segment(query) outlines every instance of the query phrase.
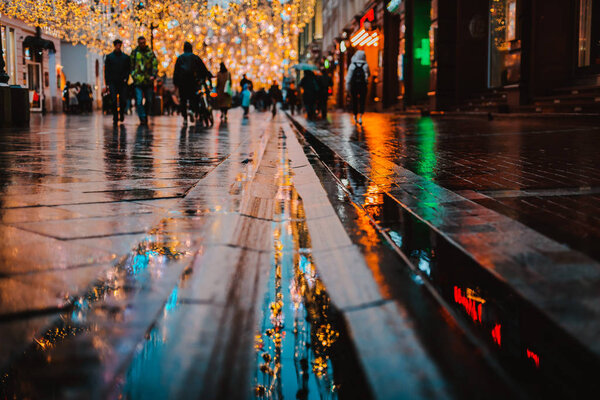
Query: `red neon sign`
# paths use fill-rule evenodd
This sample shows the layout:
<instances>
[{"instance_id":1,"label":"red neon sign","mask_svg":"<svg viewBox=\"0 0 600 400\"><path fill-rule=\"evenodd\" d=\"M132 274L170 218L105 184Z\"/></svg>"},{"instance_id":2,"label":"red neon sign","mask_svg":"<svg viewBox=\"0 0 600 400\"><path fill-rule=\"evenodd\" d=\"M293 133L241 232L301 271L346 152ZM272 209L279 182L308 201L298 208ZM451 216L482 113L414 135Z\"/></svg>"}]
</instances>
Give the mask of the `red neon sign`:
<instances>
[{"instance_id":1,"label":"red neon sign","mask_svg":"<svg viewBox=\"0 0 600 400\"><path fill-rule=\"evenodd\" d=\"M371 9L361 18L360 23L360 27L363 28L364 26L364 22L366 21L373 22L375 18L374 9Z\"/></svg>"}]
</instances>

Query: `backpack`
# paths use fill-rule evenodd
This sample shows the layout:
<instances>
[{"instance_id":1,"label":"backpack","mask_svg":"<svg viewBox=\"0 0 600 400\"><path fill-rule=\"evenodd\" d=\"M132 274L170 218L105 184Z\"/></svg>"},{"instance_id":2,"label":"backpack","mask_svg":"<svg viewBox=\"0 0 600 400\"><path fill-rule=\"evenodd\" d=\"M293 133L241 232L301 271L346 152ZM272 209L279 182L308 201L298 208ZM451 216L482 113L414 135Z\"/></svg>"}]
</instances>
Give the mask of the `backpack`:
<instances>
[{"instance_id":1,"label":"backpack","mask_svg":"<svg viewBox=\"0 0 600 400\"><path fill-rule=\"evenodd\" d=\"M355 66L350 82L353 89L359 88L364 86L367 84L366 79L366 75L365 71L363 67L366 63L356 63Z\"/></svg>"}]
</instances>

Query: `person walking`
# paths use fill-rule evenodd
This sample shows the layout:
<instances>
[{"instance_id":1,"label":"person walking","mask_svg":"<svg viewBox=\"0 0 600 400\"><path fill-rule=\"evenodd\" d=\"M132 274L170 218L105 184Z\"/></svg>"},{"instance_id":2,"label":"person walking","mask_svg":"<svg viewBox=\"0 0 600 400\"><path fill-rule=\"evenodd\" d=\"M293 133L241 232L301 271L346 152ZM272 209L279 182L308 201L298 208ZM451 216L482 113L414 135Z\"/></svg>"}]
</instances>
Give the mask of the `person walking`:
<instances>
[{"instance_id":1,"label":"person walking","mask_svg":"<svg viewBox=\"0 0 600 400\"><path fill-rule=\"evenodd\" d=\"M127 82L131 71L130 60L129 56L122 51L122 41L116 38L113 42L114 51L106 56L104 66L104 72L105 84L109 89L109 93L111 100L113 119L113 125L117 126L119 121L123 122L125 113L127 108L128 94Z\"/></svg>"},{"instance_id":2,"label":"person walking","mask_svg":"<svg viewBox=\"0 0 600 400\"><path fill-rule=\"evenodd\" d=\"M188 114L187 116L188 102L192 111L190 115L190 121L194 123L194 114L198 115L200 111L197 99L197 93L199 89L199 83L211 78L212 76L199 56L194 54L192 44L188 42L184 42L184 53L178 57L175 66L173 78L174 85L178 88L180 100L180 109L184 125L187 124Z\"/></svg>"},{"instance_id":3,"label":"person walking","mask_svg":"<svg viewBox=\"0 0 600 400\"><path fill-rule=\"evenodd\" d=\"M315 119L315 104L317 95L319 91L319 86L313 71L309 70L304 71L304 76L300 82L300 86L302 89L302 98L305 108L307 112L307 117L310 121Z\"/></svg>"},{"instance_id":4,"label":"person walking","mask_svg":"<svg viewBox=\"0 0 600 400\"><path fill-rule=\"evenodd\" d=\"M327 107L328 99L330 95L330 90L333 86L333 81L327 71L323 66L320 71L321 73L318 79L319 86L318 101L318 106L320 114L322 119L327 119Z\"/></svg>"},{"instance_id":5,"label":"person walking","mask_svg":"<svg viewBox=\"0 0 600 400\"><path fill-rule=\"evenodd\" d=\"M217 102L218 106L221 111L221 115L220 117L222 122L227 122L227 114L228 110L231 106L232 102L232 97L231 76L224 63L222 61L220 64L220 69L217 75L217 83L216 87L217 93Z\"/></svg>"},{"instance_id":6,"label":"person walking","mask_svg":"<svg viewBox=\"0 0 600 400\"><path fill-rule=\"evenodd\" d=\"M249 111L251 101L252 93L249 87L250 86L249 84L245 84L242 91L241 96L241 104L244 111L243 117L247 118Z\"/></svg>"},{"instance_id":7,"label":"person walking","mask_svg":"<svg viewBox=\"0 0 600 400\"><path fill-rule=\"evenodd\" d=\"M246 74L244 74L240 82L240 86L243 93L245 87L247 86L251 93L253 90L253 84L251 80L247 78Z\"/></svg>"},{"instance_id":8,"label":"person walking","mask_svg":"<svg viewBox=\"0 0 600 400\"><path fill-rule=\"evenodd\" d=\"M290 111L292 115L294 115L297 104L297 90L294 82L290 82L289 86L287 90L286 100L287 106Z\"/></svg>"},{"instance_id":9,"label":"person walking","mask_svg":"<svg viewBox=\"0 0 600 400\"><path fill-rule=\"evenodd\" d=\"M272 114L273 118L275 118L277 111L277 105L278 103L283 101L283 96L278 84L275 80L269 90L268 94L271 99L272 103Z\"/></svg>"},{"instance_id":10,"label":"person walking","mask_svg":"<svg viewBox=\"0 0 600 400\"><path fill-rule=\"evenodd\" d=\"M130 56L131 60L131 74L135 88L136 108L140 121L141 125L148 125L148 115L152 109L151 107L154 94L154 82L158 73L158 62L154 53L148 46L145 38L141 35L138 39L138 46L133 51Z\"/></svg>"},{"instance_id":11,"label":"person walking","mask_svg":"<svg viewBox=\"0 0 600 400\"><path fill-rule=\"evenodd\" d=\"M364 114L367 94L367 85L370 72L369 67L366 61L366 56L364 50L359 50L353 55L346 77L346 89L351 95L354 118L354 122L362 125L362 115Z\"/></svg>"}]
</instances>

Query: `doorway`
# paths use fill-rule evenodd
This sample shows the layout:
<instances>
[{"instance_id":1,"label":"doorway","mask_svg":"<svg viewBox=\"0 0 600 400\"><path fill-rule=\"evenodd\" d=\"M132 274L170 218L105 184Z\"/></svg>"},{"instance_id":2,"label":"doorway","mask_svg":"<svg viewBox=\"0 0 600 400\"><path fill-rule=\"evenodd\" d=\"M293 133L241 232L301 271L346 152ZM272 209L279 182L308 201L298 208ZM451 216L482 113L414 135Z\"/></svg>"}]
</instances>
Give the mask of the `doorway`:
<instances>
[{"instance_id":1,"label":"doorway","mask_svg":"<svg viewBox=\"0 0 600 400\"><path fill-rule=\"evenodd\" d=\"M29 92L30 110L36 112L42 112L42 94L43 92L42 85L41 64L37 62L27 62L27 85Z\"/></svg>"}]
</instances>

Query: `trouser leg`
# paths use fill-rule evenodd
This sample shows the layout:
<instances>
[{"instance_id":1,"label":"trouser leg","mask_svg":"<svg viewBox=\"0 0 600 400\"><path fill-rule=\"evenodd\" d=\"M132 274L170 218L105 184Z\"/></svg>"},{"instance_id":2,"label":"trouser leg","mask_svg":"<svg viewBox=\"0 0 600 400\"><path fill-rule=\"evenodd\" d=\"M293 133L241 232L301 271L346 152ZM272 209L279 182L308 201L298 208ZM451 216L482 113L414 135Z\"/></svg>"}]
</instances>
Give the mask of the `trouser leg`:
<instances>
[{"instance_id":1,"label":"trouser leg","mask_svg":"<svg viewBox=\"0 0 600 400\"><path fill-rule=\"evenodd\" d=\"M135 87L136 103L136 109L138 116L143 121L146 117L146 111L143 103L144 101L144 91L142 87L137 86Z\"/></svg>"}]
</instances>

